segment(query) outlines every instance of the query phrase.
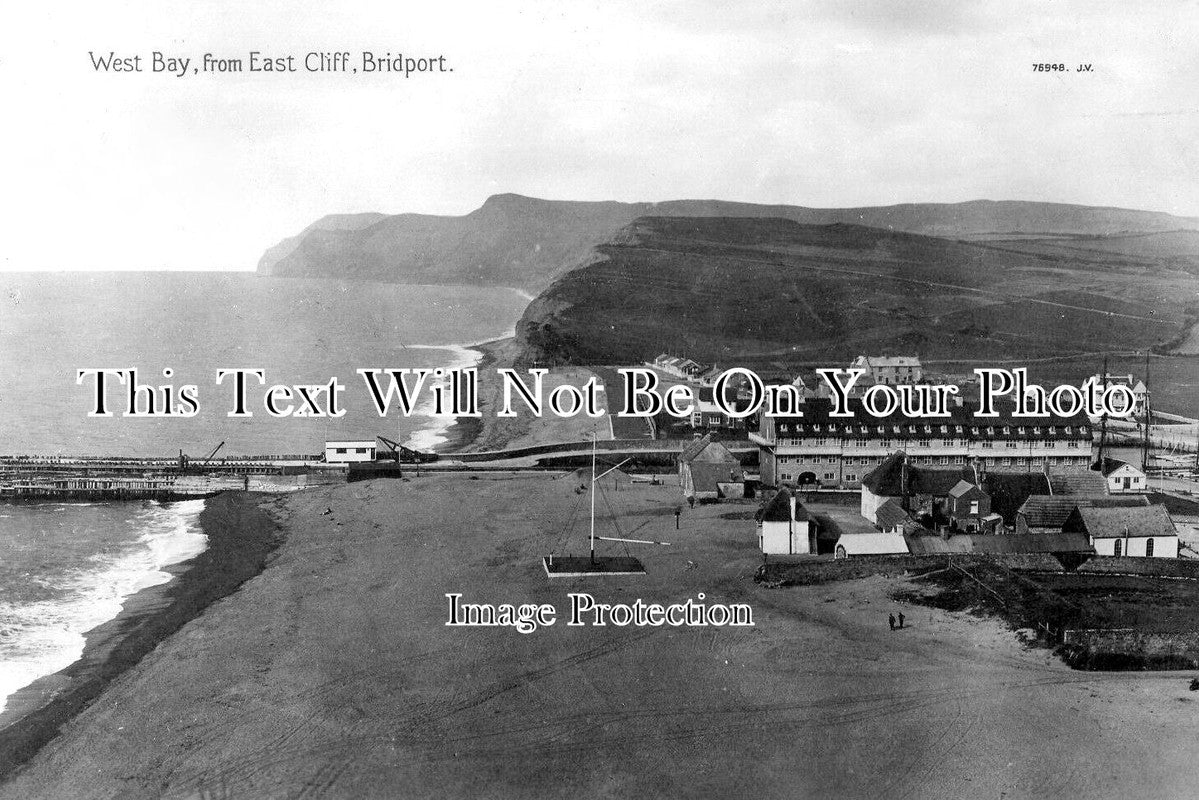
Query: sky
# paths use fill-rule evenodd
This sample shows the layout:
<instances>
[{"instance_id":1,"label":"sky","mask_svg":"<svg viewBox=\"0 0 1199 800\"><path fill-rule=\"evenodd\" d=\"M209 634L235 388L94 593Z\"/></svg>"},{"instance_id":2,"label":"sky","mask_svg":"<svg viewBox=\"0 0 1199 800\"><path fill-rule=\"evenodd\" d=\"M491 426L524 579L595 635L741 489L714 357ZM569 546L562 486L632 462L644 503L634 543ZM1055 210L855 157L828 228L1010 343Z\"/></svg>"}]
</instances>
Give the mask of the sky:
<instances>
[{"instance_id":1,"label":"sky","mask_svg":"<svg viewBox=\"0 0 1199 800\"><path fill-rule=\"evenodd\" d=\"M986 199L1023 199L1128 207L1199 217L1199 2L914 0L499 2L159 2L24 5L7 9L0 37L0 96L4 101L0 270L253 269L263 250L326 214L365 211L465 214L500 191L557 199L644 201L705 198L829 207ZM270 55L349 51L356 67L363 51L444 57L452 72L411 76L332 73L155 74L148 69L153 51L199 63L205 53L247 60L251 49ZM90 54L141 55L145 73L97 72ZM1034 72L1033 63L1064 63L1066 72Z\"/></svg>"}]
</instances>

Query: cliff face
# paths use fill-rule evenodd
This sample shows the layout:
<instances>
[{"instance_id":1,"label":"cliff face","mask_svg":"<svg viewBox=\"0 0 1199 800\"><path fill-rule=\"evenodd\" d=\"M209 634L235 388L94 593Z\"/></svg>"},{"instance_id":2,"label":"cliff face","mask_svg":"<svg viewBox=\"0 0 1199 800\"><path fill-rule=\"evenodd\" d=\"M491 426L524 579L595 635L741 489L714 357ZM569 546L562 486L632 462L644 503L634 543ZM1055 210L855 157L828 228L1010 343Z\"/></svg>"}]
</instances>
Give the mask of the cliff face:
<instances>
[{"instance_id":1,"label":"cliff face","mask_svg":"<svg viewBox=\"0 0 1199 800\"><path fill-rule=\"evenodd\" d=\"M915 204L853 209L821 209L696 200L643 203L549 201L509 194L490 197L480 208L464 216L358 214L329 216L268 250L259 262L258 273L275 276L355 278L393 282L508 286L536 292L548 287L557 277L596 260L596 247L609 241L634 220L642 216L776 218L814 225L849 223L890 230L962 238L1004 233L1094 234L1199 229L1199 220L1141 211L1043 203L978 201L956 204Z\"/></svg>"},{"instance_id":2,"label":"cliff face","mask_svg":"<svg viewBox=\"0 0 1199 800\"><path fill-rule=\"evenodd\" d=\"M1199 310L1199 235L1139 234L1132 236L1000 236L986 241L960 241L855 225L804 225L782 218L640 218L598 248L596 260L561 276L528 307L517 329L527 360L589 364L637 363L662 352L682 353L701 361L752 366L807 362L838 363L860 352L916 352L927 359L1030 359L1084 352L1141 350L1174 340Z\"/></svg>"}]
</instances>

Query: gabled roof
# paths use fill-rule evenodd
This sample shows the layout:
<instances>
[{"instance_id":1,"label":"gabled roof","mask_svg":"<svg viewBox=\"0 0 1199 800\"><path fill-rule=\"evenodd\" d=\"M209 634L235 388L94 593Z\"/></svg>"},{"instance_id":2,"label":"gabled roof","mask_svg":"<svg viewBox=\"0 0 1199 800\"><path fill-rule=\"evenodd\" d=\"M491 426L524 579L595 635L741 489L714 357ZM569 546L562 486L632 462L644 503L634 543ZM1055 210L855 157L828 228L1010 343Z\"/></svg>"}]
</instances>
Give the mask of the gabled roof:
<instances>
[{"instance_id":1,"label":"gabled roof","mask_svg":"<svg viewBox=\"0 0 1199 800\"><path fill-rule=\"evenodd\" d=\"M961 497L968 493L971 489L978 489L978 487L974 484L964 479L959 479L957 483L950 489L949 496L954 497Z\"/></svg>"},{"instance_id":2,"label":"gabled roof","mask_svg":"<svg viewBox=\"0 0 1199 800\"><path fill-rule=\"evenodd\" d=\"M1107 483L1103 476L1091 471L1055 474L1051 476L1053 495L1065 494L1086 495L1107 494Z\"/></svg>"},{"instance_id":3,"label":"gabled roof","mask_svg":"<svg viewBox=\"0 0 1199 800\"><path fill-rule=\"evenodd\" d=\"M1139 472L1136 467L1123 460L1106 457L1098 465L1098 471L1105 477L1109 477L1118 470L1124 467L1129 467L1134 470Z\"/></svg>"},{"instance_id":4,"label":"gabled roof","mask_svg":"<svg viewBox=\"0 0 1199 800\"><path fill-rule=\"evenodd\" d=\"M903 450L899 450L887 456L881 463L862 478L861 484L877 496L898 497L903 495L902 479L903 465L906 455Z\"/></svg>"},{"instance_id":5,"label":"gabled roof","mask_svg":"<svg viewBox=\"0 0 1199 800\"><path fill-rule=\"evenodd\" d=\"M679 459L680 463L697 461L702 462L720 464L731 464L739 466L739 461L725 446L712 440L711 434L707 434L701 438L690 443L680 454Z\"/></svg>"},{"instance_id":6,"label":"gabled roof","mask_svg":"<svg viewBox=\"0 0 1199 800\"><path fill-rule=\"evenodd\" d=\"M910 515L903 508L899 500L892 498L882 504L876 511L876 524L881 528L888 530L902 525L911 519Z\"/></svg>"},{"instance_id":7,"label":"gabled roof","mask_svg":"<svg viewBox=\"0 0 1199 800\"><path fill-rule=\"evenodd\" d=\"M1150 505L1125 507L1078 507L1071 515L1064 527L1070 530L1081 530L1096 538L1150 537L1178 535L1174 525L1164 506Z\"/></svg>"},{"instance_id":8,"label":"gabled roof","mask_svg":"<svg viewBox=\"0 0 1199 800\"><path fill-rule=\"evenodd\" d=\"M1101 495L1097 496L1063 495L1058 496L1034 495L1028 498L1018 511L1030 528L1051 528L1060 530L1072 512L1077 507L1131 507L1148 505L1150 501L1143 495Z\"/></svg>"},{"instance_id":9,"label":"gabled roof","mask_svg":"<svg viewBox=\"0 0 1199 800\"><path fill-rule=\"evenodd\" d=\"M784 488L777 492L771 500L760 510L756 516L759 521L774 522L788 522L791 518L791 505L792 493ZM795 520L800 521L814 521L815 517L796 498L795 505Z\"/></svg>"},{"instance_id":10,"label":"gabled roof","mask_svg":"<svg viewBox=\"0 0 1199 800\"><path fill-rule=\"evenodd\" d=\"M690 471L692 484L696 492L716 492L722 483L735 483L744 480L744 471L738 463L718 463L698 461L688 462L687 467Z\"/></svg>"}]
</instances>

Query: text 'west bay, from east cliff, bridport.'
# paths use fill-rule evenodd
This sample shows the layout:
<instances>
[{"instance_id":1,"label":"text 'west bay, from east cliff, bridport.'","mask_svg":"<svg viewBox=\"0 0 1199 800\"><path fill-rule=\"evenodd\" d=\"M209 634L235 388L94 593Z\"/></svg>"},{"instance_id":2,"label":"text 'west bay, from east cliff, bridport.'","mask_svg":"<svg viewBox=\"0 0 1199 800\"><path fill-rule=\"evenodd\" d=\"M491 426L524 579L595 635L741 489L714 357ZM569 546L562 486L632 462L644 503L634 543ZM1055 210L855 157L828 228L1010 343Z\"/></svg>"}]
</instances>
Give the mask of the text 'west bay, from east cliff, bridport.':
<instances>
[{"instance_id":1,"label":"text 'west bay, from east cliff, bridport.'","mask_svg":"<svg viewBox=\"0 0 1199 800\"><path fill-rule=\"evenodd\" d=\"M238 54L165 52L156 50L140 53L111 50L90 50L87 55L93 72L115 75L157 75L181 78L192 76L250 75L275 76L306 74L332 74L409 77L452 73L454 69L445 53L411 52L384 50L317 50L298 53L277 52L253 50Z\"/></svg>"}]
</instances>

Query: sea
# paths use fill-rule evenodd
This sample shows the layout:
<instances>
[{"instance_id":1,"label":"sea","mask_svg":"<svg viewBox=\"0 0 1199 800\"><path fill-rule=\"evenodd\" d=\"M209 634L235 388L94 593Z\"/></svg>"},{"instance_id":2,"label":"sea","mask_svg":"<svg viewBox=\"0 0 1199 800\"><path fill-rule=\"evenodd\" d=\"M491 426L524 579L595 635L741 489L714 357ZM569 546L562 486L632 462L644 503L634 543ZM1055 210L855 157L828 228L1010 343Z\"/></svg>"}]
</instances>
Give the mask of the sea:
<instances>
[{"instance_id":1,"label":"sea","mask_svg":"<svg viewBox=\"0 0 1199 800\"><path fill-rule=\"evenodd\" d=\"M452 435L453 418L433 416L427 399L412 417L378 417L357 369L450 368L472 365L480 356L470 345L510 335L530 298L519 290L447 286L418 286L352 281L268 278L246 273L0 273L0 454L23 455L205 456L220 444L220 454L296 455L321 453L326 439L373 439L379 434L422 450L436 447ZM82 654L86 631L118 615L126 597L170 578L163 568L201 553L207 541L198 523L204 500L176 502L0 504L0 713L12 692L75 661ZM109 387L114 417L88 416L95 401L92 379L77 382L79 370L137 369L138 383L154 387L161 401L164 387L195 386L199 410L193 417L123 417L126 386ZM270 417L262 406L262 393L271 385L326 385L335 376L343 385L341 418ZM248 418L231 418L233 386L215 383L217 369L264 369L266 386L251 385Z\"/></svg>"}]
</instances>

